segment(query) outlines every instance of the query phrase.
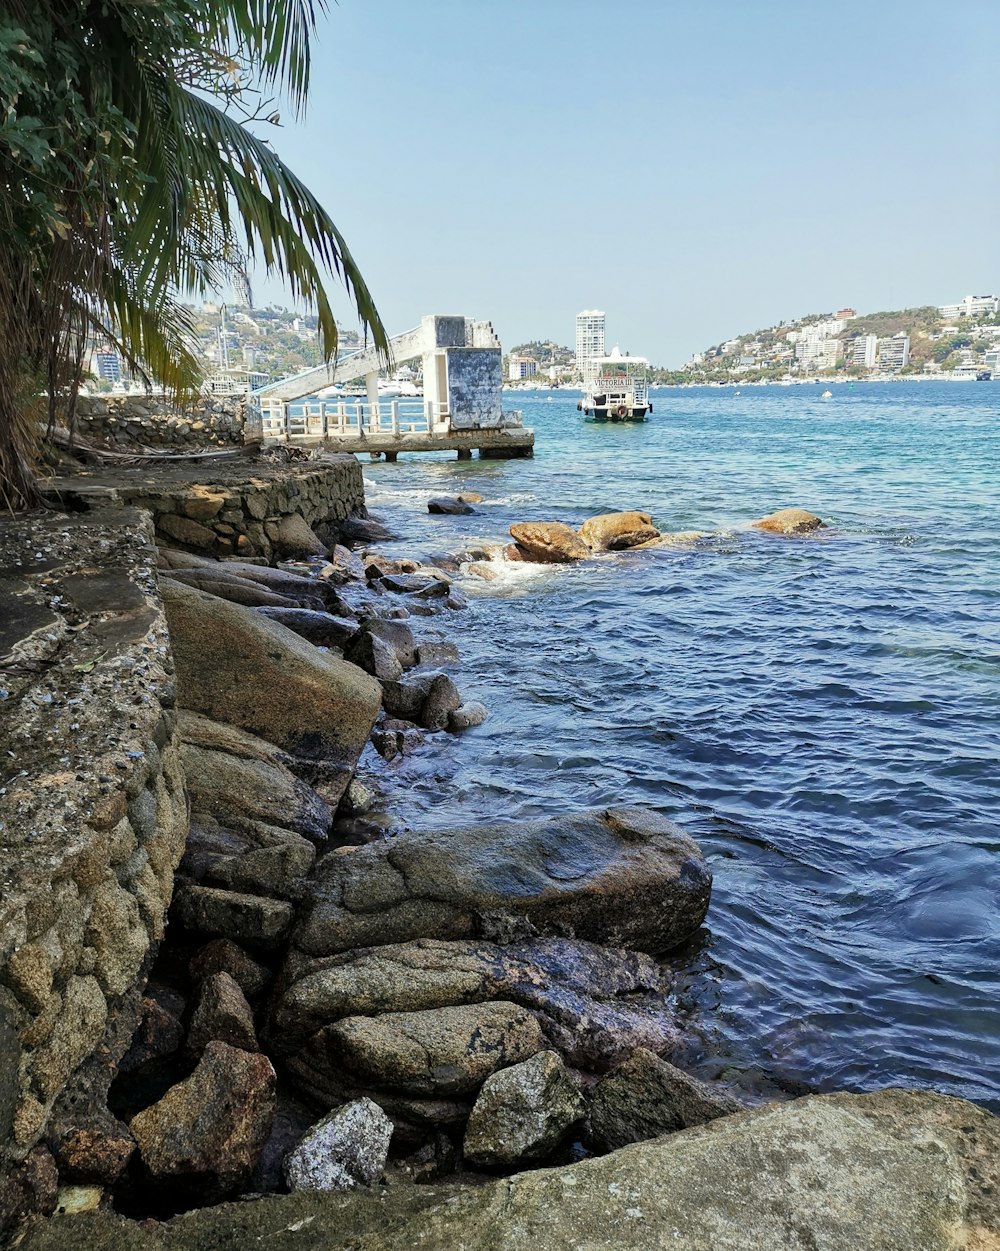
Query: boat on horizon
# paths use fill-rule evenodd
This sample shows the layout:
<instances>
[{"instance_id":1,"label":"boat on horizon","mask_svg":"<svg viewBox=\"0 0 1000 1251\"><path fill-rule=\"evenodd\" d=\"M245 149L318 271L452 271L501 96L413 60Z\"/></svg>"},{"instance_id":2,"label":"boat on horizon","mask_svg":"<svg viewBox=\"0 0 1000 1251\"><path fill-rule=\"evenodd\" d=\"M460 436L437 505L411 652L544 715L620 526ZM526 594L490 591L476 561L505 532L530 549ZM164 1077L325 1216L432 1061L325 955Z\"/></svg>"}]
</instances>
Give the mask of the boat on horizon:
<instances>
[{"instance_id":1,"label":"boat on horizon","mask_svg":"<svg viewBox=\"0 0 1000 1251\"><path fill-rule=\"evenodd\" d=\"M608 357L593 357L588 363L584 376L584 396L577 406L587 419L600 422L630 422L645 421L652 408L648 393L649 362L645 358L623 355L616 346Z\"/></svg>"}]
</instances>

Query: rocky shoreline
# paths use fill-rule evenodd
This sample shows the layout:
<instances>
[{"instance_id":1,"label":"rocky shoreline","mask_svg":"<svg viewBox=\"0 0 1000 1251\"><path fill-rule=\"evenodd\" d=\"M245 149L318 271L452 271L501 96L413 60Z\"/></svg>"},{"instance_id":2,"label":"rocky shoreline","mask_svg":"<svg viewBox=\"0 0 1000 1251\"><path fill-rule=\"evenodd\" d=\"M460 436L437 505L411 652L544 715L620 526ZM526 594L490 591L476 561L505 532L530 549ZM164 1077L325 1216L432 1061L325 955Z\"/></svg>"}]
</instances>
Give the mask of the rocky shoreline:
<instances>
[{"instance_id":1,"label":"rocky shoreline","mask_svg":"<svg viewBox=\"0 0 1000 1251\"><path fill-rule=\"evenodd\" d=\"M712 877L696 844L655 813L622 805L557 818L386 835L379 817L379 770L487 718L483 705L463 699L452 674L460 659L441 624L465 605L454 571L487 578L497 558L560 563L670 541L640 512L593 517L577 532L550 522L512 526L513 546L463 554L438 566L385 556L386 529L357 512L323 530L286 520L272 536L277 565L160 545L158 578L176 677L176 728L190 814L164 939L145 980L135 1032L99 1096L29 1151L2 1190L6 1228L26 1247L232 1245L251 1236L287 1246L643 1246L676 1245L686 1247L996 1246L996 1119L958 1101L917 1094L808 1098L751 1109L747 1093L696 1079L669 1062L680 1034L665 1005L670 980L661 959L695 935L708 911ZM849 1211L880 1179L896 1199L873 1198L872 1229L893 1229L892 1241L858 1241L857 1216ZM711 1174L739 1178L744 1214L704 1192L693 1158ZM823 523L801 510L785 510L757 524L781 534L807 534ZM769 1207L754 1190L754 1170L780 1193ZM473 507L461 499L431 501L436 512ZM959 1225L980 1241L943 1242ZM18 1226L19 1217L56 1212L51 1220Z\"/></svg>"}]
</instances>

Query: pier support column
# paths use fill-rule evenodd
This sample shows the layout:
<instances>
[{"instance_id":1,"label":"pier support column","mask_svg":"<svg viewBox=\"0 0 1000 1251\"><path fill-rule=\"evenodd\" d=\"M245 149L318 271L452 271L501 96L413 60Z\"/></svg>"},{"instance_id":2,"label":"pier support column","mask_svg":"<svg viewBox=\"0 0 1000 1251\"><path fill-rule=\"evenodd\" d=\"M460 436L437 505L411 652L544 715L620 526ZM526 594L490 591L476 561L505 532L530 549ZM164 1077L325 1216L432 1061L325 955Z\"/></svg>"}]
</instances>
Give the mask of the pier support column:
<instances>
[{"instance_id":1,"label":"pier support column","mask_svg":"<svg viewBox=\"0 0 1000 1251\"><path fill-rule=\"evenodd\" d=\"M395 451L385 451L385 458L387 463L396 463L398 458L398 453Z\"/></svg>"},{"instance_id":2,"label":"pier support column","mask_svg":"<svg viewBox=\"0 0 1000 1251\"><path fill-rule=\"evenodd\" d=\"M457 459L461 461L466 460L472 460L472 448L459 448L457 452Z\"/></svg>"}]
</instances>

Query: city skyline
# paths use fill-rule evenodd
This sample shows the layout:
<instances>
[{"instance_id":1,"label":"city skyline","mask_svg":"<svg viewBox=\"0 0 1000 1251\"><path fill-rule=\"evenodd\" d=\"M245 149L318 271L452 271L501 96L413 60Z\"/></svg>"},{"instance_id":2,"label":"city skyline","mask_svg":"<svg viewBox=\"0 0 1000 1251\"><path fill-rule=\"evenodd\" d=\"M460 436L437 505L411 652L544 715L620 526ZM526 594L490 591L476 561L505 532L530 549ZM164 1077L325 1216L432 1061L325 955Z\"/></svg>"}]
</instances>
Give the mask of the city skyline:
<instances>
[{"instance_id":1,"label":"city skyline","mask_svg":"<svg viewBox=\"0 0 1000 1251\"><path fill-rule=\"evenodd\" d=\"M360 265L391 334L410 327L431 310L489 318L509 345L547 334L571 336L575 310L609 309L609 342L668 364L678 364L706 343L811 311L842 307L899 308L998 286L1000 246L988 206L999 198L993 52L1000 39L1000 6L985 0L959 0L943 33L940 6L887 0L876 6L847 0L836 15L808 6L632 2L613 16L592 0L476 7L441 0L416 8L394 1L342 0L320 24L308 115L270 132L277 149L329 208ZM625 68L608 90L593 89L607 57ZM274 298L277 287L257 281L259 300ZM338 296L339 316L353 326L348 299Z\"/></svg>"}]
</instances>

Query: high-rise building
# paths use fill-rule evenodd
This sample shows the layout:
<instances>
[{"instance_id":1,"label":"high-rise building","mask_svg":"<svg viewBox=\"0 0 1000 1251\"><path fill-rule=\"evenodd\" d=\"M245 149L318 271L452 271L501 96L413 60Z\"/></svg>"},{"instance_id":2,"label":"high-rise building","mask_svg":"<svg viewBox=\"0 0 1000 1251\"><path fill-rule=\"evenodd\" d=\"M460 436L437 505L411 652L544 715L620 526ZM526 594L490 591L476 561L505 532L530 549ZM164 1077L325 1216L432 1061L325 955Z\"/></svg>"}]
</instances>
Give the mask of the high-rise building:
<instances>
[{"instance_id":1,"label":"high-rise building","mask_svg":"<svg viewBox=\"0 0 1000 1251\"><path fill-rule=\"evenodd\" d=\"M880 338L878 342L878 366L880 371L901 370L909 364L910 342L909 335L904 332L900 332L893 336Z\"/></svg>"},{"instance_id":2,"label":"high-rise building","mask_svg":"<svg viewBox=\"0 0 1000 1251\"><path fill-rule=\"evenodd\" d=\"M597 310L585 310L576 314L575 362L577 370L582 373L586 372L589 363L592 359L605 356L605 312Z\"/></svg>"},{"instance_id":3,"label":"high-rise building","mask_svg":"<svg viewBox=\"0 0 1000 1251\"><path fill-rule=\"evenodd\" d=\"M873 369L876 363L878 338L873 334L859 336L853 340L850 346L849 364L866 368Z\"/></svg>"},{"instance_id":4,"label":"high-rise building","mask_svg":"<svg viewBox=\"0 0 1000 1251\"><path fill-rule=\"evenodd\" d=\"M513 380L522 380L538 373L538 363L536 359L528 356L510 355L508 362L508 379Z\"/></svg>"},{"instance_id":5,"label":"high-rise building","mask_svg":"<svg viewBox=\"0 0 1000 1251\"><path fill-rule=\"evenodd\" d=\"M120 381L122 376L121 361L117 353L109 349L95 351L93 359L94 371L102 381L116 382Z\"/></svg>"}]
</instances>

